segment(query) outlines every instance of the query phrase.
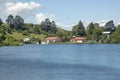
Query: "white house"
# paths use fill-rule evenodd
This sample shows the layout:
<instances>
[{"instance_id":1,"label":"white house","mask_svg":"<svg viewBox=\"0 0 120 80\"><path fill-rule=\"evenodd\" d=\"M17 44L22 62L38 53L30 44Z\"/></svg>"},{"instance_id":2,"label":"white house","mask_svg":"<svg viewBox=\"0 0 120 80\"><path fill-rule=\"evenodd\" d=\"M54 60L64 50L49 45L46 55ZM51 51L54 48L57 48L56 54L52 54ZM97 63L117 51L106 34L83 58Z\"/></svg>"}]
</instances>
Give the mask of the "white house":
<instances>
[{"instance_id":1,"label":"white house","mask_svg":"<svg viewBox=\"0 0 120 80\"><path fill-rule=\"evenodd\" d=\"M108 39L110 37L108 36L112 33L109 31L105 31L101 33L106 36L107 36Z\"/></svg>"}]
</instances>

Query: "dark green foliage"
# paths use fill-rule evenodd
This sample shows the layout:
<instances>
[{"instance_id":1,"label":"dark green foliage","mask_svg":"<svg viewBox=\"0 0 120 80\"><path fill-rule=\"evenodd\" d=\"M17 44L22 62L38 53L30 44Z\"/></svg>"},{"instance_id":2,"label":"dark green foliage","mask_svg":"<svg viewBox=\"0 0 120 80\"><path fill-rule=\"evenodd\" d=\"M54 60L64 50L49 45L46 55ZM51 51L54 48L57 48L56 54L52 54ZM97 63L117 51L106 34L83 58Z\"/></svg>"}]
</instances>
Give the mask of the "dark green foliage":
<instances>
[{"instance_id":1,"label":"dark green foliage","mask_svg":"<svg viewBox=\"0 0 120 80\"><path fill-rule=\"evenodd\" d=\"M52 33L56 33L57 31L56 25L55 21L52 21L50 24L51 28L50 32Z\"/></svg>"},{"instance_id":2,"label":"dark green foliage","mask_svg":"<svg viewBox=\"0 0 120 80\"><path fill-rule=\"evenodd\" d=\"M0 27L0 28L6 32L7 33L11 34L12 33L12 29L5 23L3 23Z\"/></svg>"},{"instance_id":3,"label":"dark green foliage","mask_svg":"<svg viewBox=\"0 0 120 80\"><path fill-rule=\"evenodd\" d=\"M111 39L111 43L120 43L120 32L116 32L118 31L114 32L115 33L111 34L110 41Z\"/></svg>"},{"instance_id":4,"label":"dark green foliage","mask_svg":"<svg viewBox=\"0 0 120 80\"><path fill-rule=\"evenodd\" d=\"M42 30L46 31L47 32L51 30L50 21L48 18L46 19L44 20L46 21L42 21L41 26Z\"/></svg>"},{"instance_id":5,"label":"dark green foliage","mask_svg":"<svg viewBox=\"0 0 120 80\"><path fill-rule=\"evenodd\" d=\"M101 28L97 27L95 27L93 31L94 40L98 42L101 38L102 32Z\"/></svg>"},{"instance_id":6,"label":"dark green foliage","mask_svg":"<svg viewBox=\"0 0 120 80\"><path fill-rule=\"evenodd\" d=\"M116 31L120 33L120 25L118 25L116 29Z\"/></svg>"},{"instance_id":7,"label":"dark green foliage","mask_svg":"<svg viewBox=\"0 0 120 80\"><path fill-rule=\"evenodd\" d=\"M87 28L86 34L87 32L87 38L90 40L94 40L93 32L95 27L93 23L90 23Z\"/></svg>"},{"instance_id":8,"label":"dark green foliage","mask_svg":"<svg viewBox=\"0 0 120 80\"><path fill-rule=\"evenodd\" d=\"M61 38L63 42L65 42L69 41L72 36L72 32L70 31L65 30L61 28L57 28L58 32L57 30L56 35L57 36Z\"/></svg>"},{"instance_id":9,"label":"dark green foliage","mask_svg":"<svg viewBox=\"0 0 120 80\"><path fill-rule=\"evenodd\" d=\"M6 35L6 37L4 41L3 40L3 45L8 46L13 46L20 45L18 41L15 40L12 36L8 35Z\"/></svg>"},{"instance_id":10,"label":"dark green foliage","mask_svg":"<svg viewBox=\"0 0 120 80\"><path fill-rule=\"evenodd\" d=\"M115 32L112 33L110 39L112 44L113 43L120 43L120 25L118 25Z\"/></svg>"},{"instance_id":11,"label":"dark green foliage","mask_svg":"<svg viewBox=\"0 0 120 80\"><path fill-rule=\"evenodd\" d=\"M40 34L40 31L38 27L35 27L34 29L34 33L39 34Z\"/></svg>"},{"instance_id":12,"label":"dark green foliage","mask_svg":"<svg viewBox=\"0 0 120 80\"><path fill-rule=\"evenodd\" d=\"M2 22L3 24L1 17L0 19L0 25L2 25Z\"/></svg>"},{"instance_id":13,"label":"dark green foliage","mask_svg":"<svg viewBox=\"0 0 120 80\"><path fill-rule=\"evenodd\" d=\"M34 33L34 27L32 26L35 26L31 23L24 23L24 26L25 30L23 31L27 30L31 33Z\"/></svg>"},{"instance_id":14,"label":"dark green foliage","mask_svg":"<svg viewBox=\"0 0 120 80\"><path fill-rule=\"evenodd\" d=\"M50 22L50 19L46 18L48 19L45 19L45 21L42 21L41 25L41 29L47 32L54 33L58 32L57 31L56 25L54 21Z\"/></svg>"},{"instance_id":15,"label":"dark green foliage","mask_svg":"<svg viewBox=\"0 0 120 80\"><path fill-rule=\"evenodd\" d=\"M90 23L87 28L87 34L92 35L93 33L93 31L95 27L93 23Z\"/></svg>"},{"instance_id":16,"label":"dark green foliage","mask_svg":"<svg viewBox=\"0 0 120 80\"><path fill-rule=\"evenodd\" d=\"M0 29L0 44L2 44L6 37L4 36L6 36L6 32L1 28Z\"/></svg>"},{"instance_id":17,"label":"dark green foliage","mask_svg":"<svg viewBox=\"0 0 120 80\"><path fill-rule=\"evenodd\" d=\"M24 35L29 35L30 33L30 31L28 30L26 30L21 33Z\"/></svg>"},{"instance_id":18,"label":"dark green foliage","mask_svg":"<svg viewBox=\"0 0 120 80\"><path fill-rule=\"evenodd\" d=\"M23 30L24 26L23 28L24 24L24 21L21 16L17 15L18 16L15 16L14 22L14 26L16 30Z\"/></svg>"},{"instance_id":19,"label":"dark green foliage","mask_svg":"<svg viewBox=\"0 0 120 80\"><path fill-rule=\"evenodd\" d=\"M6 32L2 29L0 27L0 43L4 42L2 41L5 40L5 38Z\"/></svg>"},{"instance_id":20,"label":"dark green foliage","mask_svg":"<svg viewBox=\"0 0 120 80\"><path fill-rule=\"evenodd\" d=\"M56 33L57 32L57 28L56 27L52 27L50 31L50 33Z\"/></svg>"},{"instance_id":21,"label":"dark green foliage","mask_svg":"<svg viewBox=\"0 0 120 80\"><path fill-rule=\"evenodd\" d=\"M104 27L104 30L107 31L114 32L116 28L112 19L111 21L107 22Z\"/></svg>"},{"instance_id":22,"label":"dark green foliage","mask_svg":"<svg viewBox=\"0 0 120 80\"><path fill-rule=\"evenodd\" d=\"M86 35L84 26L81 20L77 25L73 26L73 27L72 31L73 35L78 36L85 36Z\"/></svg>"},{"instance_id":23,"label":"dark green foliage","mask_svg":"<svg viewBox=\"0 0 120 80\"><path fill-rule=\"evenodd\" d=\"M5 35L6 35L6 33L4 29L0 28L0 34Z\"/></svg>"},{"instance_id":24,"label":"dark green foliage","mask_svg":"<svg viewBox=\"0 0 120 80\"><path fill-rule=\"evenodd\" d=\"M98 23L92 24L94 23L90 23L87 28L87 37L89 40L93 40L97 42L101 39L102 31L102 30Z\"/></svg>"},{"instance_id":25,"label":"dark green foliage","mask_svg":"<svg viewBox=\"0 0 120 80\"><path fill-rule=\"evenodd\" d=\"M21 30L25 30L24 25L24 21L21 16L17 15L16 17L15 15L15 18L11 15L10 14L6 20L7 23L11 29Z\"/></svg>"},{"instance_id":26,"label":"dark green foliage","mask_svg":"<svg viewBox=\"0 0 120 80\"><path fill-rule=\"evenodd\" d=\"M6 20L6 21L9 26L9 27L13 29L14 27L14 17L11 15L9 15L7 19Z\"/></svg>"}]
</instances>

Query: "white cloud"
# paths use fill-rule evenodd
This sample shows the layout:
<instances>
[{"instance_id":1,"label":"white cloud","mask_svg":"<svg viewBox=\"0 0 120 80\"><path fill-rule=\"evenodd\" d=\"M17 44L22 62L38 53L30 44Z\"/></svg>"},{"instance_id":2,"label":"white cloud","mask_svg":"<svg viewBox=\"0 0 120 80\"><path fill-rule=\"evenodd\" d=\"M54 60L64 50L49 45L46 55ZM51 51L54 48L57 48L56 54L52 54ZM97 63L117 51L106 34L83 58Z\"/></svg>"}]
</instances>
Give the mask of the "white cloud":
<instances>
[{"instance_id":1,"label":"white cloud","mask_svg":"<svg viewBox=\"0 0 120 80\"><path fill-rule=\"evenodd\" d=\"M57 26L62 28L66 30L70 30L68 31L72 30L72 27L76 24L65 24L57 22L57 24L56 22Z\"/></svg>"},{"instance_id":2,"label":"white cloud","mask_svg":"<svg viewBox=\"0 0 120 80\"><path fill-rule=\"evenodd\" d=\"M36 14L35 17L35 23L39 23L38 24L45 20L47 18L49 18L51 21L54 20L54 15L52 14L47 14L49 13L44 14L42 13L38 13L40 14Z\"/></svg>"},{"instance_id":3,"label":"white cloud","mask_svg":"<svg viewBox=\"0 0 120 80\"><path fill-rule=\"evenodd\" d=\"M42 5L34 2L30 2L26 3L28 2L24 3L20 2L15 3L11 2L7 2L6 4L5 2L6 12L5 10L6 15L12 14L13 15L18 15L27 16L32 13L34 13L35 10L43 8L42 7Z\"/></svg>"},{"instance_id":4,"label":"white cloud","mask_svg":"<svg viewBox=\"0 0 120 80\"><path fill-rule=\"evenodd\" d=\"M40 23L48 17L44 14L42 13L39 14L36 14L35 19L36 21L35 22L39 24Z\"/></svg>"},{"instance_id":5,"label":"white cloud","mask_svg":"<svg viewBox=\"0 0 120 80\"><path fill-rule=\"evenodd\" d=\"M97 21L94 23L99 23L100 26L105 26L105 24L109 21L107 20L99 20L101 21Z\"/></svg>"}]
</instances>

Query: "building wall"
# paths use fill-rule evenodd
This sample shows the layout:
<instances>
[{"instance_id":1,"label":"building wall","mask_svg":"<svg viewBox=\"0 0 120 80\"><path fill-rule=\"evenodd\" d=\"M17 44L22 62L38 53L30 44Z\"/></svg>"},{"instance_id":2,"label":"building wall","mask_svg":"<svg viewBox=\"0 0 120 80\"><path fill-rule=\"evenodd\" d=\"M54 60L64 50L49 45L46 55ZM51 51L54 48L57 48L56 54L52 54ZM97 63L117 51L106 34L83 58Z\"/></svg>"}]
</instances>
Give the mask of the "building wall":
<instances>
[{"instance_id":1,"label":"building wall","mask_svg":"<svg viewBox=\"0 0 120 80\"><path fill-rule=\"evenodd\" d=\"M78 40L75 42L79 43L83 43L83 41L82 40Z\"/></svg>"},{"instance_id":2,"label":"building wall","mask_svg":"<svg viewBox=\"0 0 120 80\"><path fill-rule=\"evenodd\" d=\"M46 40L47 43L51 43L60 42L62 40L59 38L51 40Z\"/></svg>"}]
</instances>

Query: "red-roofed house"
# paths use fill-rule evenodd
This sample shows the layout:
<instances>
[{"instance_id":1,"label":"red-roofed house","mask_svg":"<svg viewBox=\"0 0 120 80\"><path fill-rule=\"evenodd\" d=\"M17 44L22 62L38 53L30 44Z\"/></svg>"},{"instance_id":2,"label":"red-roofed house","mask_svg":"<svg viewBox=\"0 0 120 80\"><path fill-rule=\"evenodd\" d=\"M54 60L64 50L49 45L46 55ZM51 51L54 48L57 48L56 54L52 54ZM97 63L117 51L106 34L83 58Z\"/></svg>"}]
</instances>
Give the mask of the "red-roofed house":
<instances>
[{"instance_id":1,"label":"red-roofed house","mask_svg":"<svg viewBox=\"0 0 120 80\"><path fill-rule=\"evenodd\" d=\"M45 39L46 43L51 43L60 42L62 40L58 37L48 37Z\"/></svg>"},{"instance_id":2,"label":"red-roofed house","mask_svg":"<svg viewBox=\"0 0 120 80\"><path fill-rule=\"evenodd\" d=\"M72 42L75 43L82 43L86 41L86 37L75 37L69 40Z\"/></svg>"}]
</instances>

